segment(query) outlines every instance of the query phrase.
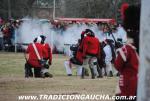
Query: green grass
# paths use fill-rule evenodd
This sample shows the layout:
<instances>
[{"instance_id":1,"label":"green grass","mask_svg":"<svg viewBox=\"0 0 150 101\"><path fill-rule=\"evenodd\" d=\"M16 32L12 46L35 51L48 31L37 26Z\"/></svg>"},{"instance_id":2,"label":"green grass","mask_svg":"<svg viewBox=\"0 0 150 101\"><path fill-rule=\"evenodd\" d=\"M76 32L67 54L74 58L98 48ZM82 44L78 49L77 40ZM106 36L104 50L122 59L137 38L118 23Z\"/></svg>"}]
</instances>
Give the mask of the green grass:
<instances>
[{"instance_id":1,"label":"green grass","mask_svg":"<svg viewBox=\"0 0 150 101\"><path fill-rule=\"evenodd\" d=\"M25 62L24 55L23 53L0 53L0 77L7 76L15 76L13 77L18 76L23 77L24 75L24 66ZM65 75L65 72L63 62L64 60L68 60L67 59L65 56L61 55L54 55L52 66L50 68L50 72L52 72L55 76L55 74L58 75Z\"/></svg>"},{"instance_id":2,"label":"green grass","mask_svg":"<svg viewBox=\"0 0 150 101\"><path fill-rule=\"evenodd\" d=\"M95 79L93 80L88 77L85 79L81 79L80 77L76 76L76 69L74 69L74 76L70 77L67 77L65 72L64 65L64 61L68 59L66 56L60 55L53 55L53 62L51 67L50 68L50 73L51 73L55 76L52 78L47 78L43 79L37 78L39 79L34 78L30 78L28 79L24 78L24 62L25 64L24 54L22 53L6 53L2 52L1 54L0 52L0 101L17 101L17 96L20 95L29 95L48 94L105 94L114 95L117 81L116 77L110 78Z\"/></svg>"}]
</instances>

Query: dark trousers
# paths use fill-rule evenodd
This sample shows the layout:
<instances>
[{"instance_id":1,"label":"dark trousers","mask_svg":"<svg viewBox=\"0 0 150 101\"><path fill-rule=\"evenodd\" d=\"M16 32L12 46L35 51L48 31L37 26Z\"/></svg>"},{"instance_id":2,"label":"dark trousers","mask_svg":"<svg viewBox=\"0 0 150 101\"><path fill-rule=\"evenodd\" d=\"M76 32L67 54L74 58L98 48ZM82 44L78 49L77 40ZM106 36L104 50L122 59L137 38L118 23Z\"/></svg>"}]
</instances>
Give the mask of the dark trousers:
<instances>
[{"instance_id":1,"label":"dark trousers","mask_svg":"<svg viewBox=\"0 0 150 101\"><path fill-rule=\"evenodd\" d=\"M30 64L26 63L25 64L25 78L32 77L33 77L32 66Z\"/></svg>"},{"instance_id":2,"label":"dark trousers","mask_svg":"<svg viewBox=\"0 0 150 101\"><path fill-rule=\"evenodd\" d=\"M25 63L25 76L26 78L31 77L33 77L32 67L33 68L34 68L34 77L39 78L40 76L41 78L41 68L33 67L33 66L28 63Z\"/></svg>"},{"instance_id":3,"label":"dark trousers","mask_svg":"<svg viewBox=\"0 0 150 101\"><path fill-rule=\"evenodd\" d=\"M102 78L103 77L102 72L102 68L98 65L97 65L98 77L98 78Z\"/></svg>"},{"instance_id":4,"label":"dark trousers","mask_svg":"<svg viewBox=\"0 0 150 101\"><path fill-rule=\"evenodd\" d=\"M41 68L34 68L34 74L35 78L39 78L42 77L41 74Z\"/></svg>"}]
</instances>

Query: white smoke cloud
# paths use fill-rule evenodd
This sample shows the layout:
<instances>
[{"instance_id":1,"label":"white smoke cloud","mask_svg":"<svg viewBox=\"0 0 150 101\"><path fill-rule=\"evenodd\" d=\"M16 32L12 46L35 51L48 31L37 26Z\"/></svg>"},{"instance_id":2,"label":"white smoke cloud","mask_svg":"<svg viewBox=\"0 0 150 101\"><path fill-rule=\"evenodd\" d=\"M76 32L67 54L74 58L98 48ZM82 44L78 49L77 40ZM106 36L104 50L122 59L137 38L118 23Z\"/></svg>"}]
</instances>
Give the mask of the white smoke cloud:
<instances>
[{"instance_id":1,"label":"white smoke cloud","mask_svg":"<svg viewBox=\"0 0 150 101\"><path fill-rule=\"evenodd\" d=\"M51 23L44 23L42 22L38 19L34 19L26 18L27 19L23 19L23 21L19 28L17 29L17 33L18 32L16 36L17 36L17 43L32 43L35 38L43 34L44 35L47 37L46 41L50 44L54 43L53 42L48 40L49 39L51 39L52 35L51 37L51 33L55 32L52 30L52 25L49 24Z\"/></svg>"},{"instance_id":2,"label":"white smoke cloud","mask_svg":"<svg viewBox=\"0 0 150 101\"><path fill-rule=\"evenodd\" d=\"M43 23L38 19L29 19L29 18L26 20L24 20L20 27L19 26L17 37L17 43L32 43L34 39L38 36L43 34L44 35L47 37L46 40L51 46L52 47L54 48L54 46L60 51L66 51L70 48L69 47L64 45L65 44L76 44L78 40L79 38L80 40L81 33L82 31L88 28L92 30L95 33L96 37L101 38L101 33L98 29L96 25L88 26L84 24L74 24L68 27L65 31L59 30L54 30L51 24L49 23Z\"/></svg>"}]
</instances>

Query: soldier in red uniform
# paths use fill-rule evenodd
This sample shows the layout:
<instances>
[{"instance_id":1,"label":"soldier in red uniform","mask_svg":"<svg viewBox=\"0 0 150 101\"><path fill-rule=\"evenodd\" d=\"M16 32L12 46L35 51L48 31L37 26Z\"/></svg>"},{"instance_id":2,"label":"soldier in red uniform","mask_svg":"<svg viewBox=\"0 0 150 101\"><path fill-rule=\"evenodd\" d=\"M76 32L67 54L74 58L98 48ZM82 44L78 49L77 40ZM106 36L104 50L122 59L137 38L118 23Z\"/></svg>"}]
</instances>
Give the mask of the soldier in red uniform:
<instances>
[{"instance_id":1,"label":"soldier in red uniform","mask_svg":"<svg viewBox=\"0 0 150 101\"><path fill-rule=\"evenodd\" d=\"M89 29L86 29L85 32L87 34L84 34L85 37L83 38L78 50L77 53L76 57L79 62L80 60L80 62L82 65L85 61L86 60L88 59L88 61L91 71L93 80L95 77L95 72L93 72L97 70L97 57L100 56L100 44L99 40L95 37L94 33Z\"/></svg>"},{"instance_id":2,"label":"soldier in red uniform","mask_svg":"<svg viewBox=\"0 0 150 101\"><path fill-rule=\"evenodd\" d=\"M85 34L86 32L86 37L83 38L78 50L77 55L78 56L76 56L78 60L79 60L82 65L83 63L83 61L86 56L87 55L94 56L98 56L99 54L100 49L100 45L99 41L95 36L93 32L92 32L88 29L86 29Z\"/></svg>"},{"instance_id":3,"label":"soldier in red uniform","mask_svg":"<svg viewBox=\"0 0 150 101\"><path fill-rule=\"evenodd\" d=\"M68 75L68 76L72 76L72 72L71 67L72 69L72 65L73 63L76 67L77 65L77 75L82 76L80 75L84 75L89 76L88 69L83 67L84 66L80 66L82 65L76 58L77 51L82 41L82 40L84 37L85 32L83 30L81 34L81 39L79 39L77 44L74 44L70 46L70 51L71 55L70 53L71 59L70 57L69 61L65 61L64 63L66 70L66 71Z\"/></svg>"},{"instance_id":4,"label":"soldier in red uniform","mask_svg":"<svg viewBox=\"0 0 150 101\"><path fill-rule=\"evenodd\" d=\"M34 43L29 44L27 49L26 52L25 56L27 61L25 65L25 77L33 77L32 68L34 68L34 76L37 77L41 77L41 72L42 64L40 62L41 58L42 60L44 55L45 55L46 51L43 47L41 43L42 40L41 37L37 37L34 42ZM35 51L34 46L35 46L38 52L38 56L37 53Z\"/></svg>"},{"instance_id":5,"label":"soldier in red uniform","mask_svg":"<svg viewBox=\"0 0 150 101\"><path fill-rule=\"evenodd\" d=\"M41 45L42 43L43 47L46 51L45 56L44 54L43 59L46 61L44 62L48 62L48 64L46 63L44 66L44 67L41 72L42 72L43 76L46 77L52 77L53 75L48 72L49 67L52 63L52 55L51 48L48 43L45 43L46 36L42 35L39 36L42 38Z\"/></svg>"},{"instance_id":6,"label":"soldier in red uniform","mask_svg":"<svg viewBox=\"0 0 150 101\"><path fill-rule=\"evenodd\" d=\"M130 42L129 42L125 45L124 45L120 48L117 49L117 53L118 53L114 64L116 69L119 71L120 75L119 82L119 86L120 92L117 93L117 95L122 96L128 96L126 97L132 96L136 96L137 89L138 71L139 61L137 52L138 50L139 40L139 30L140 12L140 7L138 6L129 6L125 11L123 14L124 14L124 17L123 21L124 27L127 32L128 36L128 41L130 38ZM118 101L136 101L136 99L129 100L125 99L127 100L123 99L125 100L115 100ZM137 47L137 51L136 49Z\"/></svg>"}]
</instances>

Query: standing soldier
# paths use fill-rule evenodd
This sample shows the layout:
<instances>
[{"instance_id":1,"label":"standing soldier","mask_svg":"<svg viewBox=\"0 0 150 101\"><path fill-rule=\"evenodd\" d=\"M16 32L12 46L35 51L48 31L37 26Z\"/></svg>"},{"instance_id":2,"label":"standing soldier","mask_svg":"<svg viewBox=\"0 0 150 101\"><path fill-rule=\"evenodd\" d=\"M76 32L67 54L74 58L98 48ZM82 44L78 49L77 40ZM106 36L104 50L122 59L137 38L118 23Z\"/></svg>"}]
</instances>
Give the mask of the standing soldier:
<instances>
[{"instance_id":1,"label":"standing soldier","mask_svg":"<svg viewBox=\"0 0 150 101\"><path fill-rule=\"evenodd\" d=\"M81 64L86 64L86 62L88 62L91 70L92 78L93 79L94 79L96 74L97 74L97 59L100 55L100 43L98 39L97 37L96 39L94 32L89 29L86 29L85 31L85 35L83 36L85 36L82 41L77 52L77 53L76 57L78 61L80 61Z\"/></svg>"},{"instance_id":2,"label":"standing soldier","mask_svg":"<svg viewBox=\"0 0 150 101\"><path fill-rule=\"evenodd\" d=\"M140 7L136 5L137 6L133 6L133 5L126 8L126 10L122 13L124 14L123 19L123 25L125 29L127 32L128 39L128 43L124 45L120 48L117 49L118 56L117 54L117 56L114 64L116 69L118 70L120 74L119 83L119 87L120 91L116 95L129 97L132 96L136 96L137 91L137 87L138 71L139 61L137 51L138 53L139 45L139 30L140 12ZM136 99L128 99L124 100L126 99L122 100L115 100L118 101L136 101Z\"/></svg>"},{"instance_id":3,"label":"standing soldier","mask_svg":"<svg viewBox=\"0 0 150 101\"><path fill-rule=\"evenodd\" d=\"M105 77L107 74L107 76L112 77L113 75L113 68L112 64L113 65L116 54L115 53L115 42L116 40L114 39L117 39L117 32L116 25L112 25L110 26L109 24L105 23L105 26L103 30L103 41L104 39L103 43L102 47L103 45L103 52L105 55L106 56L102 58L105 58L105 68L103 69L103 73L105 73Z\"/></svg>"},{"instance_id":4,"label":"standing soldier","mask_svg":"<svg viewBox=\"0 0 150 101\"><path fill-rule=\"evenodd\" d=\"M103 43L103 49L105 56L104 58L105 62L105 69L104 67L106 74L104 74L110 77L114 76L113 75L112 70L112 66L113 54L112 56L113 52L113 51L111 47L111 40L105 40Z\"/></svg>"}]
</instances>

